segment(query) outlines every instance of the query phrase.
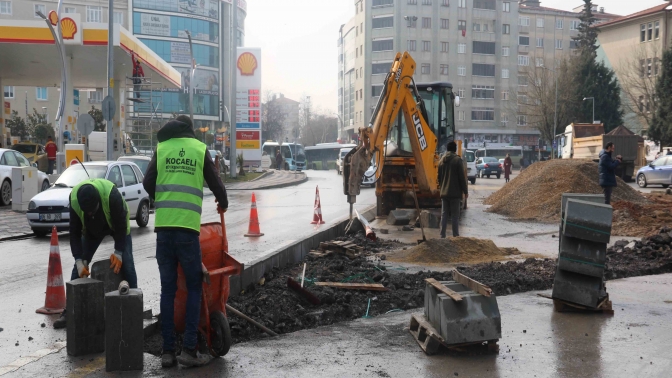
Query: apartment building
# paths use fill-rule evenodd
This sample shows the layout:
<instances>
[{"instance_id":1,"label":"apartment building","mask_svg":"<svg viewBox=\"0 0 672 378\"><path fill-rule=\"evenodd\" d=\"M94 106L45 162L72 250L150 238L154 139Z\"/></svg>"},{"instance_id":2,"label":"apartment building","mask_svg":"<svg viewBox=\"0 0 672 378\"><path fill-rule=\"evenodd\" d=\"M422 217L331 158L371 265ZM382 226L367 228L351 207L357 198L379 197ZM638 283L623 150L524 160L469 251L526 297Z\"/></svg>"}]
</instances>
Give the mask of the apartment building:
<instances>
[{"instance_id":1,"label":"apartment building","mask_svg":"<svg viewBox=\"0 0 672 378\"><path fill-rule=\"evenodd\" d=\"M282 141L298 141L300 127L299 126L299 102L285 97L284 94L279 94L273 97L266 106L272 106L278 109L279 112L284 115L283 128L283 134L278 138Z\"/></svg>"},{"instance_id":2,"label":"apartment building","mask_svg":"<svg viewBox=\"0 0 672 378\"><path fill-rule=\"evenodd\" d=\"M466 140L470 143L499 143L526 146L538 146L539 133L527 121L527 115L518 111L517 100L525 101L525 70L535 66L553 68L554 59L569 52L575 47L571 38L576 35L579 20L577 11L565 11L542 7L539 1L467 0L355 0L356 15L341 27L339 34L339 111L344 124L343 139L353 140L358 129L368 123L382 86L383 80L397 51L409 51L417 63L415 82L443 81L452 83L456 94L462 98L461 105L456 111L457 139ZM618 17L601 11L600 21Z\"/></svg>"}]
</instances>

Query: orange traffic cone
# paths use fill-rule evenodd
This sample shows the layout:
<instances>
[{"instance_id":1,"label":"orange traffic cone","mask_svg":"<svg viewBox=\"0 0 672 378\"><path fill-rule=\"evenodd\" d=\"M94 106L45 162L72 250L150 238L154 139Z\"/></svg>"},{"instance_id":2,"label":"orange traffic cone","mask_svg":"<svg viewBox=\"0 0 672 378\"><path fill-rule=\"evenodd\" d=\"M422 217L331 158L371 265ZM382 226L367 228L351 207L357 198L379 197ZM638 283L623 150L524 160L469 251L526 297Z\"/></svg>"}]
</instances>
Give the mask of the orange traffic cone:
<instances>
[{"instance_id":1,"label":"orange traffic cone","mask_svg":"<svg viewBox=\"0 0 672 378\"><path fill-rule=\"evenodd\" d=\"M52 231L48 271L47 287L44 307L37 309L36 313L51 315L52 314L60 314L65 310L66 302L65 291L63 279L58 239L56 227L52 227Z\"/></svg>"},{"instance_id":2,"label":"orange traffic cone","mask_svg":"<svg viewBox=\"0 0 672 378\"><path fill-rule=\"evenodd\" d=\"M256 202L256 198L254 192L252 193L251 204L250 219L249 223L248 232L243 236L248 237L259 237L265 235L260 232L260 227L258 217Z\"/></svg>"},{"instance_id":3,"label":"orange traffic cone","mask_svg":"<svg viewBox=\"0 0 672 378\"><path fill-rule=\"evenodd\" d=\"M313 220L310 224L323 224L325 223L322 218L321 205L321 203L319 195L319 189L317 185L316 187L316 192L314 205L314 209Z\"/></svg>"}]
</instances>

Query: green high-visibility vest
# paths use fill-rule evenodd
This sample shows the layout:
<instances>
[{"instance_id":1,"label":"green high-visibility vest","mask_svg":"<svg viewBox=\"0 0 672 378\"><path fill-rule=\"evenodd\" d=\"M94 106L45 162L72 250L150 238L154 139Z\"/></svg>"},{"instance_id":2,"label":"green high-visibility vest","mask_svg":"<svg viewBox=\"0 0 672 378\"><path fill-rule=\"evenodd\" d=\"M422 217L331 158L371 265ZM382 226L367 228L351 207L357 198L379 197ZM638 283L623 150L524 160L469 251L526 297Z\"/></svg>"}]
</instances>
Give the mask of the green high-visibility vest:
<instances>
[{"instance_id":1,"label":"green high-visibility vest","mask_svg":"<svg viewBox=\"0 0 672 378\"><path fill-rule=\"evenodd\" d=\"M86 227L84 219L85 215L78 202L77 195L80 188L84 185L91 184L98 192L105 217L109 227L114 231L115 231L112 223L109 202L109 197L112 190L115 186L111 181L104 179L88 179L75 186L71 192L70 196L70 200L72 208L76 213L80 219L82 224L83 232L86 233ZM126 235L130 234L130 216L128 206L125 200L122 198L126 211Z\"/></svg>"},{"instance_id":2,"label":"green high-visibility vest","mask_svg":"<svg viewBox=\"0 0 672 378\"><path fill-rule=\"evenodd\" d=\"M175 227L191 229L200 232L204 178L203 174L204 160L207 146L195 138L174 138L158 144L157 149L157 174L155 200L156 215L155 220L155 227Z\"/></svg>"}]
</instances>

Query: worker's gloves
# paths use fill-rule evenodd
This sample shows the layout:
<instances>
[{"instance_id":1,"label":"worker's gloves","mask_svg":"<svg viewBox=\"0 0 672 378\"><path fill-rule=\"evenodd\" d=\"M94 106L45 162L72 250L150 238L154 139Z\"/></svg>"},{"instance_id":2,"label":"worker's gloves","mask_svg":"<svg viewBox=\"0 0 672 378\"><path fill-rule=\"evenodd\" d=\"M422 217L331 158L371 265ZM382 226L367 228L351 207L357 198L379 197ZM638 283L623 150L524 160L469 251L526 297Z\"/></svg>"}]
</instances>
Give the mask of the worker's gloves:
<instances>
[{"instance_id":1,"label":"worker's gloves","mask_svg":"<svg viewBox=\"0 0 672 378\"><path fill-rule=\"evenodd\" d=\"M110 268L113 269L114 273L117 274L119 273L122 265L122 252L120 251L115 250L115 251L110 257L111 264Z\"/></svg>"},{"instance_id":2,"label":"worker's gloves","mask_svg":"<svg viewBox=\"0 0 672 378\"><path fill-rule=\"evenodd\" d=\"M76 265L78 273L79 278L85 278L89 276L90 274L88 268L88 266L87 261L83 261L82 259L77 259L76 261Z\"/></svg>"}]
</instances>

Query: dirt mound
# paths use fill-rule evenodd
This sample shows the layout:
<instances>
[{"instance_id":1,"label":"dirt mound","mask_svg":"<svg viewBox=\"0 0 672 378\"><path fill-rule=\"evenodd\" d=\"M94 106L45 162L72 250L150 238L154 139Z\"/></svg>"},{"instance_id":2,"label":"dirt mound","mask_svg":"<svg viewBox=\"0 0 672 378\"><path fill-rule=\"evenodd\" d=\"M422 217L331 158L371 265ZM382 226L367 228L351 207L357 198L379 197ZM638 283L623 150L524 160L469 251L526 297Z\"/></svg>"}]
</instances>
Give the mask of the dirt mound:
<instances>
[{"instance_id":1,"label":"dirt mound","mask_svg":"<svg viewBox=\"0 0 672 378\"><path fill-rule=\"evenodd\" d=\"M632 236L643 237L657 234L660 229L664 227L672 226L672 196L662 193L643 194L648 199L649 203L643 204L634 203L623 201L617 201L612 203L614 210L613 216L612 235Z\"/></svg>"},{"instance_id":2,"label":"dirt mound","mask_svg":"<svg viewBox=\"0 0 672 378\"><path fill-rule=\"evenodd\" d=\"M504 259L509 253L497 247L494 242L488 239L481 239L466 237L454 237L456 238L436 239L430 239L423 243L413 247L393 252L386 256L387 260L397 262L428 264L473 263L478 262L491 261Z\"/></svg>"},{"instance_id":3,"label":"dirt mound","mask_svg":"<svg viewBox=\"0 0 672 378\"><path fill-rule=\"evenodd\" d=\"M532 220L550 222L557 221L560 217L561 197L563 193L602 194L602 188L598 185L599 179L597 163L587 160L574 159L568 160L557 159L549 161L534 163L509 183L487 198L483 203L492 206L487 210L521 220ZM623 201L639 204L646 204L647 200L618 177L618 185L614 190L612 196L612 202Z\"/></svg>"}]
</instances>

